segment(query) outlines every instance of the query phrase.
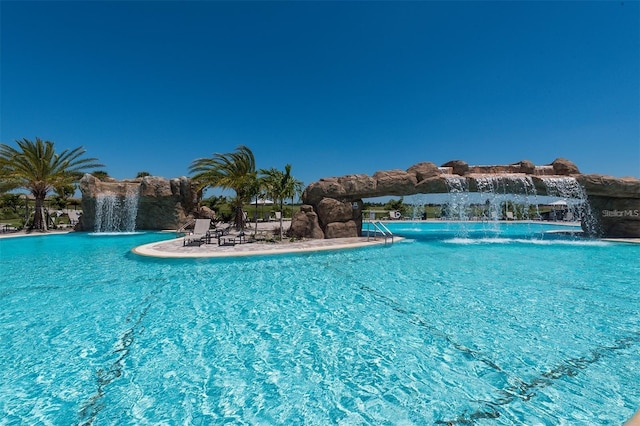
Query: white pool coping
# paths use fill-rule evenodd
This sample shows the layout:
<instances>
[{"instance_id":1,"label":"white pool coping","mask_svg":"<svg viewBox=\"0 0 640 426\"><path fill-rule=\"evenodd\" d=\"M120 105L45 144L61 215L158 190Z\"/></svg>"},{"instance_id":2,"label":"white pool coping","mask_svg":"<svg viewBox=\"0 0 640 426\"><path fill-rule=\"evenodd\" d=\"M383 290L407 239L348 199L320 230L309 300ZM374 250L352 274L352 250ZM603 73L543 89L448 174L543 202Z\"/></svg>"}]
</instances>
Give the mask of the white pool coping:
<instances>
[{"instance_id":1,"label":"white pool coping","mask_svg":"<svg viewBox=\"0 0 640 426\"><path fill-rule=\"evenodd\" d=\"M384 238L378 237L377 239L364 237L358 237L327 239L308 239L291 242L287 240L280 242L257 242L238 244L231 246L220 246L216 243L197 246L183 246L184 239L182 237L170 240L151 243L132 248L132 252L139 255L144 256L163 258L221 258L255 256L298 253L305 253L332 250L339 250L392 244L389 239L385 244ZM395 236L393 242L400 242L403 238Z\"/></svg>"}]
</instances>

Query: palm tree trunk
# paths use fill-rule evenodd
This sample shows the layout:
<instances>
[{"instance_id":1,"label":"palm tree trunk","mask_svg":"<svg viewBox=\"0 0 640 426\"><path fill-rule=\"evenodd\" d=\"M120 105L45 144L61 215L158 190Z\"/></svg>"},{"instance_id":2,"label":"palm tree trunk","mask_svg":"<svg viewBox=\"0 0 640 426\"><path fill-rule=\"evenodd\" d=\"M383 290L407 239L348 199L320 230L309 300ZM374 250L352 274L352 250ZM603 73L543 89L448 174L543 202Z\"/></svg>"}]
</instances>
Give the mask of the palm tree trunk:
<instances>
[{"instance_id":1,"label":"palm tree trunk","mask_svg":"<svg viewBox=\"0 0 640 426\"><path fill-rule=\"evenodd\" d=\"M283 207L283 202L281 198L280 203L280 240L284 239L283 238L283 211L282 213Z\"/></svg>"},{"instance_id":2,"label":"palm tree trunk","mask_svg":"<svg viewBox=\"0 0 640 426\"><path fill-rule=\"evenodd\" d=\"M258 226L257 227L258 220L258 198L256 194L255 211L254 217L255 223L255 233L257 236Z\"/></svg>"},{"instance_id":3,"label":"palm tree trunk","mask_svg":"<svg viewBox=\"0 0 640 426\"><path fill-rule=\"evenodd\" d=\"M242 208L242 204L238 204L240 205L236 205L236 220L235 218L236 224L236 229L239 230L243 230L244 228L244 217Z\"/></svg>"},{"instance_id":4,"label":"palm tree trunk","mask_svg":"<svg viewBox=\"0 0 640 426\"><path fill-rule=\"evenodd\" d=\"M44 208L45 194L38 192L33 193L35 200L35 206L34 219L32 229L46 231L47 229L47 224L45 219Z\"/></svg>"}]
</instances>

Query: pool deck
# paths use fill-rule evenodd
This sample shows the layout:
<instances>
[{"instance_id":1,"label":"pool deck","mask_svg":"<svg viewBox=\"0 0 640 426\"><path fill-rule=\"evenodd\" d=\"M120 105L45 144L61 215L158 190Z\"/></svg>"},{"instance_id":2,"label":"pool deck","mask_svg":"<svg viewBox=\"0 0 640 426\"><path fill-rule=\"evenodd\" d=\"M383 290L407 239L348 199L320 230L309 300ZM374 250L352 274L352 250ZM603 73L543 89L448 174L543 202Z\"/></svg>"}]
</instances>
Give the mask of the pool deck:
<instances>
[{"instance_id":1,"label":"pool deck","mask_svg":"<svg viewBox=\"0 0 640 426\"><path fill-rule=\"evenodd\" d=\"M216 243L190 246L183 246L184 239L180 237L175 239L147 244L132 249L133 253L144 256L167 258L212 258L258 256L291 253L301 253L385 245L385 238L369 239L365 237L360 237L329 239L314 239L298 240L291 242L285 237L282 242L255 242L239 244L232 246L220 246ZM395 237L395 243L403 238Z\"/></svg>"},{"instance_id":2,"label":"pool deck","mask_svg":"<svg viewBox=\"0 0 640 426\"><path fill-rule=\"evenodd\" d=\"M219 258L257 256L280 254L314 252L382 245L386 244L384 238L375 238L359 237L332 239L307 239L291 241L285 236L282 241L261 241L249 242L227 246L218 244L216 239L209 244L193 245L184 246L184 236L179 238L146 244L132 249L133 253L144 256L163 258ZM248 236L256 230L271 234L277 230L280 222L259 222L246 225L245 232ZM288 229L291 220L283 220L283 229ZM233 237L237 232L232 231L229 236ZM394 237L394 241L400 241L401 237Z\"/></svg>"}]
</instances>

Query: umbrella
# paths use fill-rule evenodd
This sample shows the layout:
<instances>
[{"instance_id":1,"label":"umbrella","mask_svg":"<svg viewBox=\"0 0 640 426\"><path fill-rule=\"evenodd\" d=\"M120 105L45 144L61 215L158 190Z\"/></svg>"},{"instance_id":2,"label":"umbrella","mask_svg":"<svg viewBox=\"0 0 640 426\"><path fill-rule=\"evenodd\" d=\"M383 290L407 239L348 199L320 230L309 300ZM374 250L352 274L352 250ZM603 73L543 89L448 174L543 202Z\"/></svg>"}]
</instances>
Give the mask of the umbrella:
<instances>
[{"instance_id":1,"label":"umbrella","mask_svg":"<svg viewBox=\"0 0 640 426\"><path fill-rule=\"evenodd\" d=\"M250 203L252 204L267 205L271 205L275 203L271 200L263 198L257 198L259 199L255 199Z\"/></svg>"}]
</instances>

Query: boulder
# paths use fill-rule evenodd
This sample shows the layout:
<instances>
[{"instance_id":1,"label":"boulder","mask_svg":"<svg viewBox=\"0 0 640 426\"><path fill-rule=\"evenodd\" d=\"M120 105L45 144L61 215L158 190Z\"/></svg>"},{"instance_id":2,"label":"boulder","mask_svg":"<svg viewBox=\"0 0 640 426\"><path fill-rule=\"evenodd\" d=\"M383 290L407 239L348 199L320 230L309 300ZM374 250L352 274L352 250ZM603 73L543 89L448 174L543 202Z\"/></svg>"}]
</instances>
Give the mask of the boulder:
<instances>
[{"instance_id":1,"label":"boulder","mask_svg":"<svg viewBox=\"0 0 640 426\"><path fill-rule=\"evenodd\" d=\"M201 206L198 211L198 218L201 218L210 219L213 221L217 220L216 219L216 214L213 210L206 206Z\"/></svg>"},{"instance_id":2,"label":"boulder","mask_svg":"<svg viewBox=\"0 0 640 426\"><path fill-rule=\"evenodd\" d=\"M461 160L452 160L442 165L442 167L451 167L453 172L453 174L458 174L456 175L464 176L467 172L469 169L469 165L465 162Z\"/></svg>"},{"instance_id":3,"label":"boulder","mask_svg":"<svg viewBox=\"0 0 640 426\"><path fill-rule=\"evenodd\" d=\"M437 176L429 178L423 180L418 183L415 188L417 193L427 194L432 193L448 193L448 187L446 178L441 176Z\"/></svg>"},{"instance_id":4,"label":"boulder","mask_svg":"<svg viewBox=\"0 0 640 426\"><path fill-rule=\"evenodd\" d=\"M534 163L528 160L523 160L518 163L515 164L521 167L520 168L520 169L522 173L534 175L536 167Z\"/></svg>"},{"instance_id":5,"label":"boulder","mask_svg":"<svg viewBox=\"0 0 640 426\"><path fill-rule=\"evenodd\" d=\"M297 238L304 238L323 239L325 236L319 224L318 218L317 214L313 211L313 207L309 205L302 205L300 211L294 214L289 230L287 232L287 236Z\"/></svg>"},{"instance_id":6,"label":"boulder","mask_svg":"<svg viewBox=\"0 0 640 426\"><path fill-rule=\"evenodd\" d=\"M576 165L572 162L566 159L562 158L558 158L550 164L553 168L555 174L560 175L565 175L570 176L568 175L580 174L579 170Z\"/></svg>"},{"instance_id":7,"label":"boulder","mask_svg":"<svg viewBox=\"0 0 640 426\"><path fill-rule=\"evenodd\" d=\"M435 177L440 175L441 173L437 165L433 163L429 162L422 162L414 165L407 169L407 172L416 176L416 180L418 183L426 179Z\"/></svg>"},{"instance_id":8,"label":"boulder","mask_svg":"<svg viewBox=\"0 0 640 426\"><path fill-rule=\"evenodd\" d=\"M352 175L348 175L338 178L338 182L349 196L349 198L362 198L373 197L377 195L377 183L374 178L365 174L356 174Z\"/></svg>"},{"instance_id":9,"label":"boulder","mask_svg":"<svg viewBox=\"0 0 640 426\"><path fill-rule=\"evenodd\" d=\"M344 187L339 182L338 178L324 178L307 186L303 192L302 199L305 204L309 204L316 205L323 197L338 198L344 197L347 193Z\"/></svg>"},{"instance_id":10,"label":"boulder","mask_svg":"<svg viewBox=\"0 0 640 426\"><path fill-rule=\"evenodd\" d=\"M195 191L191 190L187 195L180 192L186 186L191 187L189 180L185 177L170 180L166 178L154 176L147 176L142 179L140 186L140 196L136 228L143 230L174 229L178 228L187 221L189 216L195 208Z\"/></svg>"},{"instance_id":11,"label":"boulder","mask_svg":"<svg viewBox=\"0 0 640 426\"><path fill-rule=\"evenodd\" d=\"M353 219L354 210L351 202L342 202L332 198L324 198L318 203L317 212L320 222L325 228L327 224L334 222L345 222Z\"/></svg>"},{"instance_id":12,"label":"boulder","mask_svg":"<svg viewBox=\"0 0 640 426\"><path fill-rule=\"evenodd\" d=\"M407 172L403 170L390 170L386 171L377 171L373 176L377 183L377 196L384 195L396 195L398 196L411 195L416 193L415 187L417 183L417 179L415 174Z\"/></svg>"},{"instance_id":13,"label":"boulder","mask_svg":"<svg viewBox=\"0 0 640 426\"><path fill-rule=\"evenodd\" d=\"M586 192L590 195L611 197L620 198L633 198L640 199L640 179L632 177L617 178L610 176L595 174L590 174L586 175L581 175L576 177L579 183L585 188Z\"/></svg>"},{"instance_id":14,"label":"boulder","mask_svg":"<svg viewBox=\"0 0 640 426\"><path fill-rule=\"evenodd\" d=\"M341 238L358 237L358 229L355 221L351 220L346 222L334 222L327 225L325 232L326 238Z\"/></svg>"},{"instance_id":15,"label":"boulder","mask_svg":"<svg viewBox=\"0 0 640 426\"><path fill-rule=\"evenodd\" d=\"M141 180L140 185L140 197L150 197L154 198L171 197L174 195L172 188L168 179L163 177L153 176L146 176Z\"/></svg>"}]
</instances>

